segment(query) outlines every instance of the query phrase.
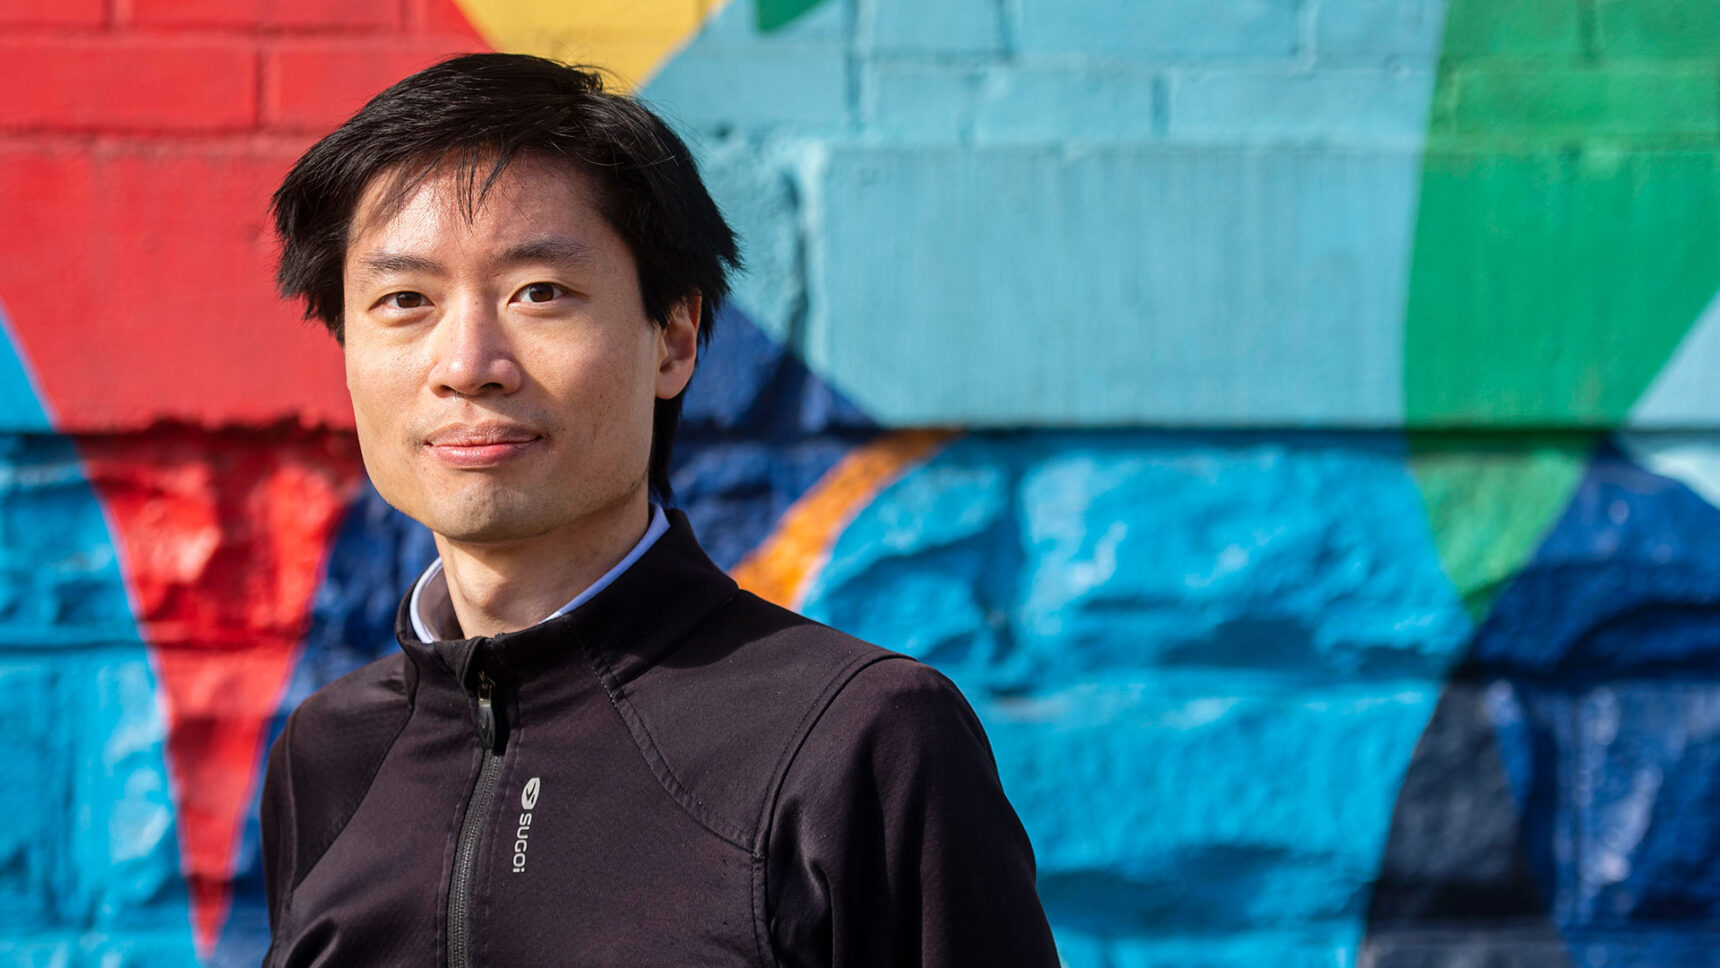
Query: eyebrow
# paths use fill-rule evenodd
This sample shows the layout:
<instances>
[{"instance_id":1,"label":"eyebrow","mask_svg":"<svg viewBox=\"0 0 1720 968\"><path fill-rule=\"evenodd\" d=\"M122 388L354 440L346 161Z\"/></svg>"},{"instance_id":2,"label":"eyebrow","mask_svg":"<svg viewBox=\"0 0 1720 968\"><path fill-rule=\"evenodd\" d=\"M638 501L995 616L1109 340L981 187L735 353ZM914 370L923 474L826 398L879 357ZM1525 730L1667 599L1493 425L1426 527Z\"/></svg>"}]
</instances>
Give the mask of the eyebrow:
<instances>
[{"instance_id":1,"label":"eyebrow","mask_svg":"<svg viewBox=\"0 0 1720 968\"><path fill-rule=\"evenodd\" d=\"M527 263L552 263L565 265L590 266L596 262L596 255L592 248L584 244L562 236L546 236L524 242L507 249L498 260L505 265L517 265Z\"/></svg>"},{"instance_id":2,"label":"eyebrow","mask_svg":"<svg viewBox=\"0 0 1720 968\"><path fill-rule=\"evenodd\" d=\"M439 263L427 258L405 254L384 251L365 255L358 260L358 268L366 274L380 276L417 273L428 274L441 274L442 268Z\"/></svg>"},{"instance_id":3,"label":"eyebrow","mask_svg":"<svg viewBox=\"0 0 1720 968\"><path fill-rule=\"evenodd\" d=\"M505 250L498 259L502 266L542 263L589 267L597 262L595 250L584 244L562 236L547 236L520 243ZM359 258L357 268L363 273L374 276L386 276L400 274L416 274L439 275L444 271L441 264L431 259L404 253L383 251L365 255Z\"/></svg>"}]
</instances>

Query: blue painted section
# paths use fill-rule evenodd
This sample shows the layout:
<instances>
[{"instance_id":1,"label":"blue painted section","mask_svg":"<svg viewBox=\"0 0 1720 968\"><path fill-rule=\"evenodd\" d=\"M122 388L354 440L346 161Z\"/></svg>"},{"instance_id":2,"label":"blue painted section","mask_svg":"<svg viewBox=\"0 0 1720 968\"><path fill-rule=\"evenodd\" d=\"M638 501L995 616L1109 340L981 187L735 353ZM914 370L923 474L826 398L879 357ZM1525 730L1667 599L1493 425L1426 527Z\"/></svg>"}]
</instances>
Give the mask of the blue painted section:
<instances>
[{"instance_id":1,"label":"blue painted section","mask_svg":"<svg viewBox=\"0 0 1720 968\"><path fill-rule=\"evenodd\" d=\"M730 5L646 89L701 148L722 205L743 211L744 235L765 250L741 288L758 324L884 426L1399 426L1402 416L1402 324L1421 157L1446 6L1436 0L1252 0L1216 5L1196 0L1132 3L1119 0L969 0L931 5L884 0L854 7L828 2L781 34L759 35L744 5Z\"/></svg>"},{"instance_id":2,"label":"blue painted section","mask_svg":"<svg viewBox=\"0 0 1720 968\"><path fill-rule=\"evenodd\" d=\"M1720 511L1680 482L1651 473L1610 447L1598 453L1564 516L1555 524L1533 560L1500 596L1478 635L1469 664L1478 676L1504 676L1517 698L1492 710L1522 815L1523 836L1556 923L1582 964L1627 955L1642 964L1710 964L1713 956L1684 960L1697 938L1720 919L1720 696Z\"/></svg>"},{"instance_id":3,"label":"blue painted section","mask_svg":"<svg viewBox=\"0 0 1720 968\"><path fill-rule=\"evenodd\" d=\"M1610 447L1596 458L1564 513L1532 560L1499 597L1473 648L1473 664L1490 672L1562 679L1592 679L1624 673L1651 674L1666 670L1720 669L1720 536L1720 512L1678 481L1648 472Z\"/></svg>"},{"instance_id":4,"label":"blue painted section","mask_svg":"<svg viewBox=\"0 0 1720 968\"><path fill-rule=\"evenodd\" d=\"M764 540L785 511L852 449L878 433L869 419L817 377L780 344L765 336L744 312L730 304L714 326L715 336L687 393L673 457L671 480L678 506L687 512L707 551L720 566L733 567Z\"/></svg>"},{"instance_id":5,"label":"blue painted section","mask_svg":"<svg viewBox=\"0 0 1720 968\"><path fill-rule=\"evenodd\" d=\"M1045 900L1071 965L1324 963L1356 949L1401 775L1472 628L1438 561L1400 440L1384 436L1063 433L971 434L883 492L842 534L806 601L807 614L938 665L960 683L987 725L1007 788L1036 845ZM1177 939L1189 934L1226 939L1207 947Z\"/></svg>"},{"instance_id":6,"label":"blue painted section","mask_svg":"<svg viewBox=\"0 0 1720 968\"><path fill-rule=\"evenodd\" d=\"M3 306L0 306L0 419L7 428L22 432L50 432L53 426L47 407L14 333Z\"/></svg>"},{"instance_id":7,"label":"blue painted section","mask_svg":"<svg viewBox=\"0 0 1720 968\"><path fill-rule=\"evenodd\" d=\"M10 701L0 758L8 767L0 789L0 907L0 957L51 964L192 964L194 957L165 754L165 725L152 669L131 614L111 533L71 441L55 436L0 436L0 682Z\"/></svg>"}]
</instances>

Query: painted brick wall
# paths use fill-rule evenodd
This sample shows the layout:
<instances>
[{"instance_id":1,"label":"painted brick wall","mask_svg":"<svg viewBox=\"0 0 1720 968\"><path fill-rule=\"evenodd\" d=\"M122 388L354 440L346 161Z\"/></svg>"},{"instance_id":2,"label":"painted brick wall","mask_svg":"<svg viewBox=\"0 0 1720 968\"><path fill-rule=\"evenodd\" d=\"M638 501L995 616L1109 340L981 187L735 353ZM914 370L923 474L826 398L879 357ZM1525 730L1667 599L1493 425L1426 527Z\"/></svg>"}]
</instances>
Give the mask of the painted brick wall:
<instances>
[{"instance_id":1,"label":"painted brick wall","mask_svg":"<svg viewBox=\"0 0 1720 968\"><path fill-rule=\"evenodd\" d=\"M713 190L746 239L749 266L689 398L675 487L714 556L752 588L950 672L985 719L1005 783L1038 849L1042 893L1069 966L1720 965L1709 939L1720 924L1720 407L1710 375L1720 362L1720 0L755 0L564 4L501 0L0 3L0 324L0 676L16 700L0 712L9 824L0 833L0 964L254 964L265 942L255 825L255 765L288 709L319 685L385 650L396 597L431 554L425 533L380 503L359 472L334 347L268 296L267 190L297 152L380 86L445 53L490 44L614 65L694 140Z\"/></svg>"}]
</instances>

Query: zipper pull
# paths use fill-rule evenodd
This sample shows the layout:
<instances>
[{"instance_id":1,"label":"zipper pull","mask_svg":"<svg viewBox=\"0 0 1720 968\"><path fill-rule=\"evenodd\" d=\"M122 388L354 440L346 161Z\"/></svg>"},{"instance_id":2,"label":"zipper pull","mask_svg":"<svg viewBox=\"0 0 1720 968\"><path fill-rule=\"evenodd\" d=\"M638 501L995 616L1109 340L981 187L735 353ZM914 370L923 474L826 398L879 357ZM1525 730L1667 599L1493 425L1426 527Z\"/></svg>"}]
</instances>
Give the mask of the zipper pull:
<instances>
[{"instance_id":1,"label":"zipper pull","mask_svg":"<svg viewBox=\"0 0 1720 968\"><path fill-rule=\"evenodd\" d=\"M496 732L496 721L493 703L493 694L494 684L485 671L481 670L478 676L477 733L481 747L486 751L491 751L495 748Z\"/></svg>"}]
</instances>

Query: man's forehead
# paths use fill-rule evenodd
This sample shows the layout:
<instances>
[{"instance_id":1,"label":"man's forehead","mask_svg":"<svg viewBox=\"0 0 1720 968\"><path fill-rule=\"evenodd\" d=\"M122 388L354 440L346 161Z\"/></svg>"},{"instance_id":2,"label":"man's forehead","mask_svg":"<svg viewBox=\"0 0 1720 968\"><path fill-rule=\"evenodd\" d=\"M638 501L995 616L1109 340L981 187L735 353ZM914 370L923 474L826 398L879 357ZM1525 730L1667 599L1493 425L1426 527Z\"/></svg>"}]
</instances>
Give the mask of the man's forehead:
<instances>
[{"instance_id":1,"label":"man's forehead","mask_svg":"<svg viewBox=\"0 0 1720 968\"><path fill-rule=\"evenodd\" d=\"M607 227L596 209L589 176L575 165L524 154L498 166L494 158L396 165L373 176L361 192L348 227L347 254L349 262L363 249L409 241L411 236L437 236L452 231L459 233L512 229L503 248L532 247L539 256L581 260L591 257L590 239L581 238ZM545 240L544 223L556 223L558 240ZM588 230L569 234L569 226Z\"/></svg>"},{"instance_id":2,"label":"man's forehead","mask_svg":"<svg viewBox=\"0 0 1720 968\"><path fill-rule=\"evenodd\" d=\"M438 212L470 223L497 207L517 206L544 201L571 201L594 211L595 193L591 178L579 165L531 154L518 155L501 163L494 155L399 163L379 171L366 182L355 203L349 225L349 239L410 209Z\"/></svg>"}]
</instances>

